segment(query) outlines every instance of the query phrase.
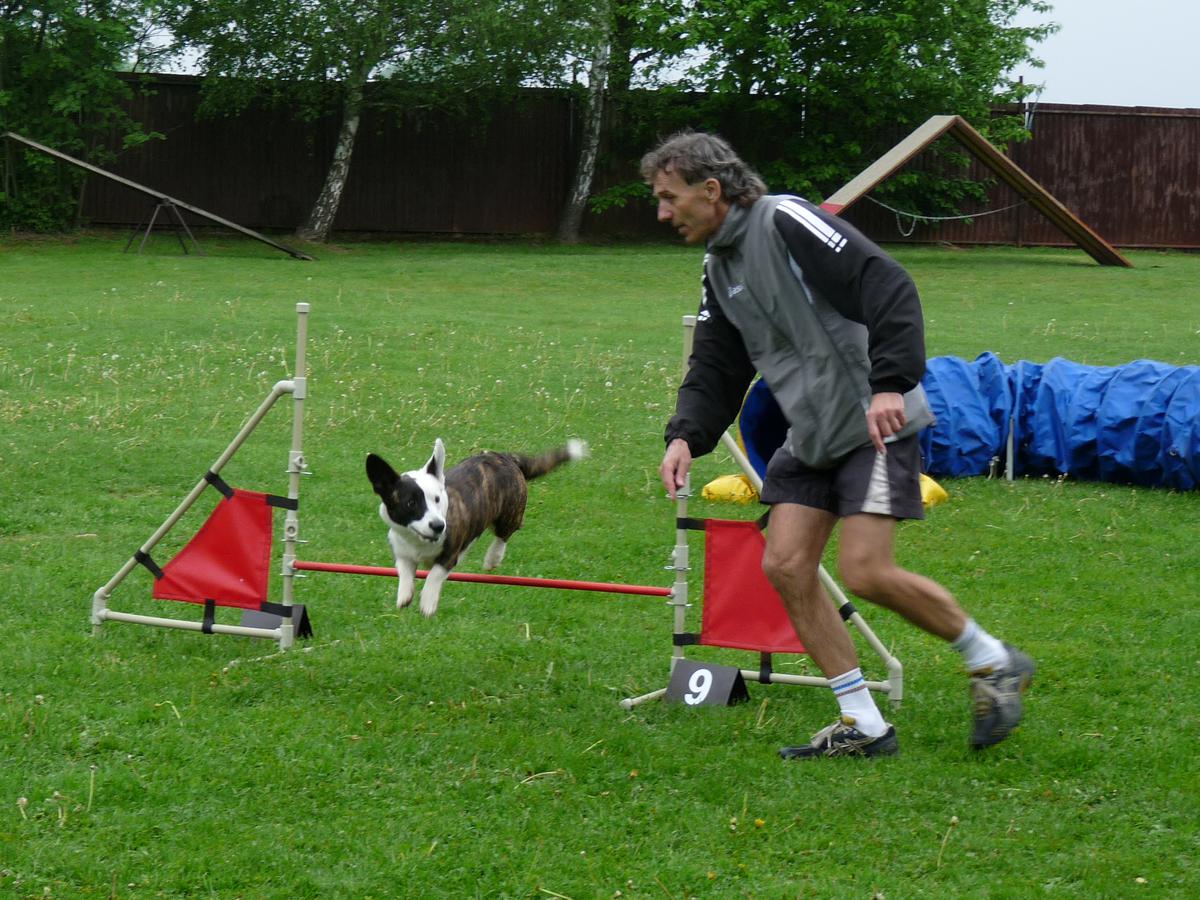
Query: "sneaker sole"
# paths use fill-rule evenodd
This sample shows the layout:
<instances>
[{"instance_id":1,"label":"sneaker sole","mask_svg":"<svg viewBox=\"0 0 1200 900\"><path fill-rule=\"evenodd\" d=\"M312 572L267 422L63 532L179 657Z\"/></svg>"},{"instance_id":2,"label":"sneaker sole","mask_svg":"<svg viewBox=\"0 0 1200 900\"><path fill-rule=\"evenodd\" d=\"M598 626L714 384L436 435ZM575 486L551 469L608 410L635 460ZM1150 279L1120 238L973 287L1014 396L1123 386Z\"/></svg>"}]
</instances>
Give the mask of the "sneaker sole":
<instances>
[{"instance_id":1,"label":"sneaker sole","mask_svg":"<svg viewBox=\"0 0 1200 900\"><path fill-rule=\"evenodd\" d=\"M867 753L845 753L832 756L815 750L809 745L804 745L782 748L778 751L781 759L786 760L827 758L848 758L869 759L898 756L899 752L898 740L893 741L879 748Z\"/></svg>"}]
</instances>

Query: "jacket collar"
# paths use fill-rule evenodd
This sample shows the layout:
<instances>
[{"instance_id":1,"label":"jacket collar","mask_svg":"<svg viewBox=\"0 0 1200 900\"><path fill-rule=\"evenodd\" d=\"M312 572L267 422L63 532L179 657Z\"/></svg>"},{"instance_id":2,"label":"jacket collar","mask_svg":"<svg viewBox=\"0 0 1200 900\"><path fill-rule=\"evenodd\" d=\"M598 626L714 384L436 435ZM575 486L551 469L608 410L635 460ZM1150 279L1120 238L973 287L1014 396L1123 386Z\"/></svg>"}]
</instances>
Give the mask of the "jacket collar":
<instances>
[{"instance_id":1,"label":"jacket collar","mask_svg":"<svg viewBox=\"0 0 1200 900\"><path fill-rule=\"evenodd\" d=\"M749 222L749 209L735 204L730 207L721 226L708 242L708 249L712 252L722 255L734 250L741 241Z\"/></svg>"}]
</instances>

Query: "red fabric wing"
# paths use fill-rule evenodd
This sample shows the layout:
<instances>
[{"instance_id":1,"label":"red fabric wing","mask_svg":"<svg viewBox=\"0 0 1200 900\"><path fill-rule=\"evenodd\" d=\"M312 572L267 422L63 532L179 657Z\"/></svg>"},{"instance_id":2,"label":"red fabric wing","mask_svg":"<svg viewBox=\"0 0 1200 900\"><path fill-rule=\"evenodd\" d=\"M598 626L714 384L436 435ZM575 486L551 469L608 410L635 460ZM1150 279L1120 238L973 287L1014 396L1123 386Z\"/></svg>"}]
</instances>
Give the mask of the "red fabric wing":
<instances>
[{"instance_id":1,"label":"red fabric wing","mask_svg":"<svg viewBox=\"0 0 1200 900\"><path fill-rule=\"evenodd\" d=\"M211 599L216 605L258 610L267 597L272 537L272 509L264 493L236 490L232 498L222 499L200 529L180 552L163 567L163 577L155 581L152 594L153 598L201 603Z\"/></svg>"},{"instance_id":2,"label":"red fabric wing","mask_svg":"<svg viewBox=\"0 0 1200 900\"><path fill-rule=\"evenodd\" d=\"M705 523L705 572L700 644L766 652L804 653L805 649L794 631L780 597L762 571L761 562L766 542L756 523L748 521L709 520Z\"/></svg>"}]
</instances>

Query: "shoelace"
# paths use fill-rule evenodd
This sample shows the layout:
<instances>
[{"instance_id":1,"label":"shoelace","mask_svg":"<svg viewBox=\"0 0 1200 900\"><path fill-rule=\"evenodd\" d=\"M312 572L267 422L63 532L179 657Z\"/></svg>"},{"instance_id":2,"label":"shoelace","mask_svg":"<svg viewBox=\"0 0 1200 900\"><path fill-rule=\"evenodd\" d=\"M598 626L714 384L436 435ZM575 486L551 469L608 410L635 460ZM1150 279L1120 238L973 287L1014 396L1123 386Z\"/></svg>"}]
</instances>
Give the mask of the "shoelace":
<instances>
[{"instance_id":1,"label":"shoelace","mask_svg":"<svg viewBox=\"0 0 1200 900\"><path fill-rule=\"evenodd\" d=\"M811 745L818 748L827 749L832 746L834 735L843 730L849 730L850 726L846 724L843 720L839 719L834 722L814 735L811 741Z\"/></svg>"},{"instance_id":2,"label":"shoelace","mask_svg":"<svg viewBox=\"0 0 1200 900\"><path fill-rule=\"evenodd\" d=\"M1000 692L996 686L982 678L974 678L972 682L972 692L976 715L981 716L990 712L999 699Z\"/></svg>"}]
</instances>

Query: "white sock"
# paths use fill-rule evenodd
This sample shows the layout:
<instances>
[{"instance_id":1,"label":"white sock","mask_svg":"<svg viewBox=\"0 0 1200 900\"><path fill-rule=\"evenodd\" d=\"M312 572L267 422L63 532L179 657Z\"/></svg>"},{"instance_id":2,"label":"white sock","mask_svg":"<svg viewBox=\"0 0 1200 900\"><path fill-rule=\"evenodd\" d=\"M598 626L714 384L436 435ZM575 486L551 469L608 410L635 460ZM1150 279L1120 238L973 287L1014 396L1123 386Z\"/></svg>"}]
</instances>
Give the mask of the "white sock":
<instances>
[{"instance_id":1,"label":"white sock","mask_svg":"<svg viewBox=\"0 0 1200 900\"><path fill-rule=\"evenodd\" d=\"M828 680L833 690L843 716L852 720L855 728L868 737L879 737L887 731L888 727L867 688L860 668L856 668Z\"/></svg>"},{"instance_id":2,"label":"white sock","mask_svg":"<svg viewBox=\"0 0 1200 900\"><path fill-rule=\"evenodd\" d=\"M962 655L964 664L968 671L972 672L983 669L1004 667L1009 661L1009 655L1002 642L987 633L973 619L969 619L961 635L952 642L952 647Z\"/></svg>"}]
</instances>

